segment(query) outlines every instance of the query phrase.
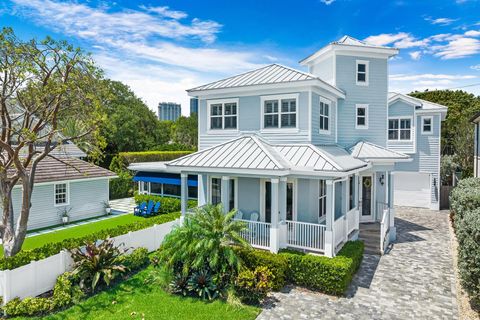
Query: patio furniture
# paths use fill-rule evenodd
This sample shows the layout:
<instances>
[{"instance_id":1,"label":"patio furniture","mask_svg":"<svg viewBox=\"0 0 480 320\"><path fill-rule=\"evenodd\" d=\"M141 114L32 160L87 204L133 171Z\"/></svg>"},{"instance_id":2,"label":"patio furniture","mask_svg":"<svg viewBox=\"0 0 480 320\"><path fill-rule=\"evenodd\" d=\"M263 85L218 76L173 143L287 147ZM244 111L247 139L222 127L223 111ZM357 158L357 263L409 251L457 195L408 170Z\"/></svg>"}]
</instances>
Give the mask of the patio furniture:
<instances>
[{"instance_id":1,"label":"patio furniture","mask_svg":"<svg viewBox=\"0 0 480 320\"><path fill-rule=\"evenodd\" d=\"M259 217L259 216L258 212L252 212L250 218L251 221L258 221Z\"/></svg>"},{"instance_id":2,"label":"patio furniture","mask_svg":"<svg viewBox=\"0 0 480 320\"><path fill-rule=\"evenodd\" d=\"M137 205L134 209L134 215L138 216L141 215L141 214L145 209L147 205L147 203L145 202L140 203L138 206Z\"/></svg>"},{"instance_id":3,"label":"patio furniture","mask_svg":"<svg viewBox=\"0 0 480 320\"><path fill-rule=\"evenodd\" d=\"M147 207L141 214L143 216L148 216L152 214L152 212L154 205L155 204L153 200L149 200Z\"/></svg>"},{"instance_id":4,"label":"patio furniture","mask_svg":"<svg viewBox=\"0 0 480 320\"><path fill-rule=\"evenodd\" d=\"M161 206L161 202L159 201L157 202L156 202L154 207L153 210L153 214L158 214Z\"/></svg>"},{"instance_id":5,"label":"patio furniture","mask_svg":"<svg viewBox=\"0 0 480 320\"><path fill-rule=\"evenodd\" d=\"M239 209L235 215L235 219L238 220L242 220L243 218L243 212L240 210Z\"/></svg>"}]
</instances>

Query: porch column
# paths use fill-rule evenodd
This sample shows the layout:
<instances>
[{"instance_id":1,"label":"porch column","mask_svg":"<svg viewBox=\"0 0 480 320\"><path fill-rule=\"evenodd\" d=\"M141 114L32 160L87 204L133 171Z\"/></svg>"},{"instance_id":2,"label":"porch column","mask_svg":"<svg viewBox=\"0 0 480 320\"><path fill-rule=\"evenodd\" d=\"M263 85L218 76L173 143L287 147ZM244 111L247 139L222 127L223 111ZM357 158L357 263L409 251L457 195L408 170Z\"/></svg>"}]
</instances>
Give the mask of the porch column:
<instances>
[{"instance_id":1,"label":"porch column","mask_svg":"<svg viewBox=\"0 0 480 320\"><path fill-rule=\"evenodd\" d=\"M348 176L346 180L342 182L342 196L344 200L343 202L342 200L342 208L344 224L344 238L343 236L344 242L348 242L348 227L347 214L350 210L349 205L349 200L350 180L350 176Z\"/></svg>"},{"instance_id":2,"label":"porch column","mask_svg":"<svg viewBox=\"0 0 480 320\"><path fill-rule=\"evenodd\" d=\"M388 172L388 185L389 199L390 219L390 241L393 241L392 242L396 240L396 228L394 222L395 217L394 198L394 172Z\"/></svg>"},{"instance_id":3,"label":"porch column","mask_svg":"<svg viewBox=\"0 0 480 320\"><path fill-rule=\"evenodd\" d=\"M188 203L188 174L184 173L181 173L181 213L180 222L182 225L187 211Z\"/></svg>"},{"instance_id":4,"label":"porch column","mask_svg":"<svg viewBox=\"0 0 480 320\"><path fill-rule=\"evenodd\" d=\"M331 257L335 256L334 233L333 224L334 224L335 196L334 197L335 191L335 184L333 180L326 180L326 218L325 241L325 256Z\"/></svg>"},{"instance_id":5,"label":"porch column","mask_svg":"<svg viewBox=\"0 0 480 320\"><path fill-rule=\"evenodd\" d=\"M198 175L198 207L203 206L207 204L208 202L208 176L205 174L200 174L202 175Z\"/></svg>"},{"instance_id":6,"label":"porch column","mask_svg":"<svg viewBox=\"0 0 480 320\"><path fill-rule=\"evenodd\" d=\"M221 187L221 200L223 208L225 214L229 212L230 194L230 177L228 176L222 176Z\"/></svg>"},{"instance_id":7,"label":"porch column","mask_svg":"<svg viewBox=\"0 0 480 320\"><path fill-rule=\"evenodd\" d=\"M279 179L274 177L271 181L271 215L270 238L270 252L277 253L279 249L279 238L278 234L279 232L278 228L279 208Z\"/></svg>"},{"instance_id":8,"label":"porch column","mask_svg":"<svg viewBox=\"0 0 480 320\"><path fill-rule=\"evenodd\" d=\"M279 239L279 248L287 248L287 226L286 221L287 217L286 213L287 207L287 201L286 197L287 191L287 178L285 177L280 178L279 187L279 225L278 223L279 229L278 233Z\"/></svg>"}]
</instances>

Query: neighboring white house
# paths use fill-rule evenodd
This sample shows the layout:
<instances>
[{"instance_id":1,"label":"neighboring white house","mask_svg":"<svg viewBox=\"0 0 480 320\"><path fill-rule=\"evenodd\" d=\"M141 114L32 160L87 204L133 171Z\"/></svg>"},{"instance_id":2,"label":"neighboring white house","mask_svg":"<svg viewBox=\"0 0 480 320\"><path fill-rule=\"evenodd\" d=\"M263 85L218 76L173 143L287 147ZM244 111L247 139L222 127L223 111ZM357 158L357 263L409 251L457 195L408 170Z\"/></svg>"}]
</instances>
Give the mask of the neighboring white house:
<instances>
[{"instance_id":1,"label":"neighboring white house","mask_svg":"<svg viewBox=\"0 0 480 320\"><path fill-rule=\"evenodd\" d=\"M440 128L447 109L441 106L400 94L388 92L388 59L398 54L398 49L370 45L346 35L299 62L309 73L274 64L188 90L189 95L198 99L199 151L169 162L131 164L130 168L145 176L164 172L181 174L182 215L187 214L188 175L198 175L198 205L223 203L225 210L238 209L237 219L246 220L249 230L244 235L253 246L275 252L284 247L296 248L334 256L347 240L357 238L361 223L375 223L379 225L378 236L381 249L397 236L394 221L394 203L439 209L438 195L440 150Z\"/></svg>"},{"instance_id":2,"label":"neighboring white house","mask_svg":"<svg viewBox=\"0 0 480 320\"><path fill-rule=\"evenodd\" d=\"M477 113L471 120L474 124L475 127L474 132L474 176L476 177L480 177L480 113Z\"/></svg>"},{"instance_id":3,"label":"neighboring white house","mask_svg":"<svg viewBox=\"0 0 480 320\"><path fill-rule=\"evenodd\" d=\"M28 229L32 230L62 224L62 213L67 212L70 221L80 220L105 215L105 205L109 199L109 179L116 177L115 173L75 157L82 157L86 155L73 144L69 144L56 149L51 154L55 157L47 157L39 162L36 172L34 188L32 193L31 208L28 223ZM18 217L21 208L22 196L21 185L16 185L13 190L12 195L15 217Z\"/></svg>"}]
</instances>

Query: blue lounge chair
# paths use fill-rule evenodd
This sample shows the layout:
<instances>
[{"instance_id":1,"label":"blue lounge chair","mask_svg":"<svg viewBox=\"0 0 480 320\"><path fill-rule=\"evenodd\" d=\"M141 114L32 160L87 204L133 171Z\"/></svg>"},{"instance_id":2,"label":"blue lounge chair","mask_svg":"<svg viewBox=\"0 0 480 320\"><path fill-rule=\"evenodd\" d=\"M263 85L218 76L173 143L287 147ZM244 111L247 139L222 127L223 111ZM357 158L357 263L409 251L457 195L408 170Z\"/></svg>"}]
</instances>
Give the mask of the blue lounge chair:
<instances>
[{"instance_id":1,"label":"blue lounge chair","mask_svg":"<svg viewBox=\"0 0 480 320\"><path fill-rule=\"evenodd\" d=\"M161 206L161 202L159 201L157 202L156 202L154 207L153 210L153 214L158 214L159 212L159 210Z\"/></svg>"},{"instance_id":2,"label":"blue lounge chair","mask_svg":"<svg viewBox=\"0 0 480 320\"><path fill-rule=\"evenodd\" d=\"M134 215L138 216L141 215L141 214L145 209L147 205L147 203L145 202L143 202L138 205L138 206L134 208Z\"/></svg>"},{"instance_id":3,"label":"blue lounge chair","mask_svg":"<svg viewBox=\"0 0 480 320\"><path fill-rule=\"evenodd\" d=\"M149 200L147 207L141 214L143 216L148 216L152 214L152 210L154 206L154 202L151 200Z\"/></svg>"}]
</instances>

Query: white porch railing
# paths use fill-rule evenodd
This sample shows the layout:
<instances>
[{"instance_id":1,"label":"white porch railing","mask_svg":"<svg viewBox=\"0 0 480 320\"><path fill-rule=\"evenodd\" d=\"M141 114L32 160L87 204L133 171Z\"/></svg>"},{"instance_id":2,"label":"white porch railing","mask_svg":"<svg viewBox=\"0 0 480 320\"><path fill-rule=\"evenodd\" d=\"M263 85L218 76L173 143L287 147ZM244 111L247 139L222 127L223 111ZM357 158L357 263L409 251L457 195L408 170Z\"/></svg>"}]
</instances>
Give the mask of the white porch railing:
<instances>
[{"instance_id":1,"label":"white porch railing","mask_svg":"<svg viewBox=\"0 0 480 320\"><path fill-rule=\"evenodd\" d=\"M381 228L380 233L381 231L380 240L380 250L382 254L385 253L385 249L388 247L390 239L389 230L390 232L390 210L387 206L387 208L383 210L383 213L381 223Z\"/></svg>"},{"instance_id":2,"label":"white porch railing","mask_svg":"<svg viewBox=\"0 0 480 320\"><path fill-rule=\"evenodd\" d=\"M325 249L325 227L324 225L308 223L304 222L292 221L286 221L287 227L287 245L290 247L323 252Z\"/></svg>"},{"instance_id":3,"label":"white porch railing","mask_svg":"<svg viewBox=\"0 0 480 320\"><path fill-rule=\"evenodd\" d=\"M234 219L236 220L245 222L247 226L248 230L243 231L241 234L242 237L254 247L264 249L270 249L270 232L271 224L266 222L254 221L247 220L241 219Z\"/></svg>"},{"instance_id":4,"label":"white porch railing","mask_svg":"<svg viewBox=\"0 0 480 320\"><path fill-rule=\"evenodd\" d=\"M347 236L349 236L352 232L358 228L359 223L358 218L359 220L359 215L357 210L355 208L347 212L346 216L347 230Z\"/></svg>"},{"instance_id":5,"label":"white porch railing","mask_svg":"<svg viewBox=\"0 0 480 320\"><path fill-rule=\"evenodd\" d=\"M345 240L346 236L345 235L345 221L346 221L343 216L342 216L335 221L333 225L335 242L335 247Z\"/></svg>"}]
</instances>

